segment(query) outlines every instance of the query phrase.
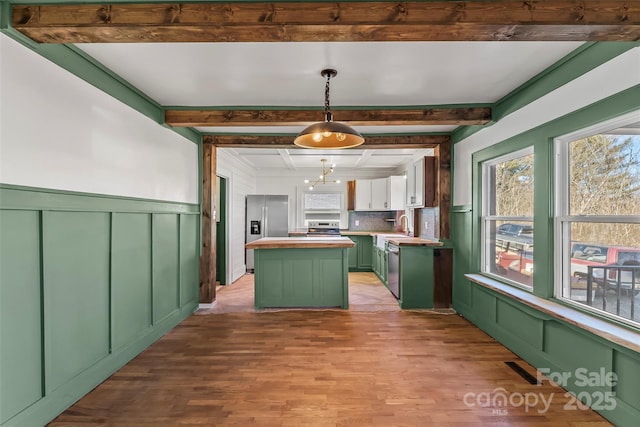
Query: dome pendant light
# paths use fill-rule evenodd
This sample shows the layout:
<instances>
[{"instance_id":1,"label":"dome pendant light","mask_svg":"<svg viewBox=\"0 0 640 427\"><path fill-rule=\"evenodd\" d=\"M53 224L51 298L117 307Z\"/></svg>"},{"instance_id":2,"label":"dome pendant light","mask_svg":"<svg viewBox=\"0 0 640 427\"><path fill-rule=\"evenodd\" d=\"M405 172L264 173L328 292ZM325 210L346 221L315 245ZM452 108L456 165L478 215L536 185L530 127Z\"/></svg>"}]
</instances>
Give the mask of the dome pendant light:
<instances>
[{"instance_id":1,"label":"dome pendant light","mask_svg":"<svg viewBox=\"0 0 640 427\"><path fill-rule=\"evenodd\" d=\"M294 142L295 145L305 148L320 149L340 149L356 147L364 143L364 139L361 134L346 124L332 121L332 114L330 110L329 96L330 88L330 79L337 75L336 69L325 69L321 71L321 76L326 77L325 92L325 103L324 107L325 121L313 124L309 126L299 133Z\"/></svg>"}]
</instances>

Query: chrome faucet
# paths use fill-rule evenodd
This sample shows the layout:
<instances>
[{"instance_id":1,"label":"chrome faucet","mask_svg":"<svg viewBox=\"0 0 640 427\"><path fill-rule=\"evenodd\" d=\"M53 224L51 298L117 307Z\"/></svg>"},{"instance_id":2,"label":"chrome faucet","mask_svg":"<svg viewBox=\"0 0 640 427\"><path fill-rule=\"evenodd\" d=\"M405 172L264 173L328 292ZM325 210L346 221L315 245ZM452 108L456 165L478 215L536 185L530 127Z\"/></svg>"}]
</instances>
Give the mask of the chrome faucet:
<instances>
[{"instance_id":1,"label":"chrome faucet","mask_svg":"<svg viewBox=\"0 0 640 427\"><path fill-rule=\"evenodd\" d=\"M407 235L409 234L408 221L408 217L406 214L402 214L399 218L400 224L402 228L402 232ZM403 226L403 223L403 219L407 220L405 222Z\"/></svg>"}]
</instances>

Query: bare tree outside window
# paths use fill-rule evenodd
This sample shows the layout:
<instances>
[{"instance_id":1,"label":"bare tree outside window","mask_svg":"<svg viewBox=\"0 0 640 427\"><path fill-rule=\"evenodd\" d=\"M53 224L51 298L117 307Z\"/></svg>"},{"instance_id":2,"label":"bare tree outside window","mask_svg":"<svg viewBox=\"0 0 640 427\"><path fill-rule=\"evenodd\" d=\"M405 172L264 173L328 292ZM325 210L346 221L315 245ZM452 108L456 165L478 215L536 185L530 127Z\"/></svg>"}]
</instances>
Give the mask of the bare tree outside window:
<instances>
[{"instance_id":1,"label":"bare tree outside window","mask_svg":"<svg viewBox=\"0 0 640 427\"><path fill-rule=\"evenodd\" d=\"M569 141L559 140L557 144L560 167L556 177L560 185L559 190L565 197L558 200L558 227L556 239L561 256L562 276L556 293L558 297L587 306L602 313L636 324L640 324L640 123L632 123L621 128Z\"/></svg>"},{"instance_id":2,"label":"bare tree outside window","mask_svg":"<svg viewBox=\"0 0 640 427\"><path fill-rule=\"evenodd\" d=\"M483 212L482 216L483 230L483 272L498 276L517 285L532 289L534 272L533 265L534 238L533 233L534 192L534 162L533 149L529 148L488 162L483 165Z\"/></svg>"}]
</instances>

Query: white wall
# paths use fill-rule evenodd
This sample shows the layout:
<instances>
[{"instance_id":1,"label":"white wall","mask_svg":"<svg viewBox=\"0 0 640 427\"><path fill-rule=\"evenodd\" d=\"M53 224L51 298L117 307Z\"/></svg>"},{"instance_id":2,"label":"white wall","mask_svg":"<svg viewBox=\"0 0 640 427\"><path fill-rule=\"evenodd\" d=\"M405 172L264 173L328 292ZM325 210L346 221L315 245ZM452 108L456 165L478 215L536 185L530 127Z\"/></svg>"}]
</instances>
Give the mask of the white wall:
<instances>
[{"instance_id":1,"label":"white wall","mask_svg":"<svg viewBox=\"0 0 640 427\"><path fill-rule=\"evenodd\" d=\"M198 203L198 158L197 145L167 129L4 35L0 33L0 93L0 182L8 184L189 203Z\"/></svg>"},{"instance_id":2,"label":"white wall","mask_svg":"<svg viewBox=\"0 0 640 427\"><path fill-rule=\"evenodd\" d=\"M245 224L246 194L256 194L256 177L254 168L240 159L227 149L217 149L217 174L222 177L227 178L227 216L228 220L227 227L227 283L231 283L241 277L246 272L245 255Z\"/></svg>"},{"instance_id":3,"label":"white wall","mask_svg":"<svg viewBox=\"0 0 640 427\"><path fill-rule=\"evenodd\" d=\"M454 148L454 177L453 206L472 204L472 157L473 153L589 105L634 86L640 84L640 47L628 51L529 104L517 111L503 118L494 125L487 127L456 144Z\"/></svg>"}]
</instances>

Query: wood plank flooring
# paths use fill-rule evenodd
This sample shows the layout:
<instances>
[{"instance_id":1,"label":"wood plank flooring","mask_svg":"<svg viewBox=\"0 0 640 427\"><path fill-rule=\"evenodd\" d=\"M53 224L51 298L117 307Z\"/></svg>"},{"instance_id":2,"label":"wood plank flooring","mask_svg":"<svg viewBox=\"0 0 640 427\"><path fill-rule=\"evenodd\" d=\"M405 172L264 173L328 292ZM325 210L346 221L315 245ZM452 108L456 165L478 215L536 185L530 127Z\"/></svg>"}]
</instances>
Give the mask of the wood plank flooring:
<instances>
[{"instance_id":1,"label":"wood plank flooring","mask_svg":"<svg viewBox=\"0 0 640 427\"><path fill-rule=\"evenodd\" d=\"M374 273L360 272L351 272L349 276L349 311L400 311L398 302L380 281ZM211 309L200 310L198 314L224 313L235 312L255 312L254 303L254 288L253 275L247 274L229 286L220 286L217 291L217 300ZM277 311L281 309L270 310L266 309L261 311Z\"/></svg>"},{"instance_id":2,"label":"wood plank flooring","mask_svg":"<svg viewBox=\"0 0 640 427\"><path fill-rule=\"evenodd\" d=\"M226 425L287 426L448 426L511 425L546 426L611 425L592 410L564 410L568 400L564 391L545 380L541 386L531 385L503 362L515 361L531 373L536 373L530 366L460 316L426 311L402 311L391 308L381 291L387 292L371 273L360 273L362 282L370 282L371 306L378 306L378 310L356 309L368 299L363 293L359 304L353 298L350 310L309 310L255 311L252 304L243 306L243 286L223 288L218 297L223 308L224 292L234 292L236 299L228 294L227 305L219 314L209 310L190 317L53 421L49 426L222 426ZM547 411L542 403L526 408L517 397L535 395L551 401ZM501 394L512 397L515 404L504 406L481 397Z\"/></svg>"}]
</instances>

